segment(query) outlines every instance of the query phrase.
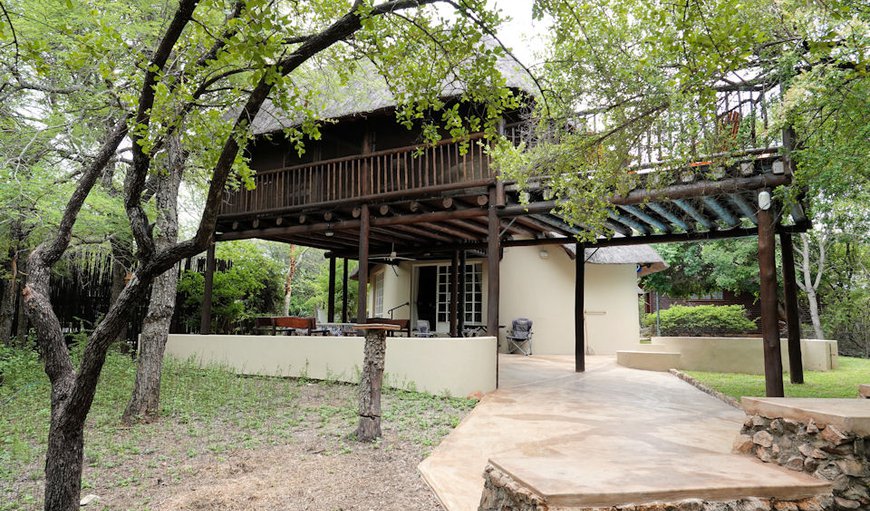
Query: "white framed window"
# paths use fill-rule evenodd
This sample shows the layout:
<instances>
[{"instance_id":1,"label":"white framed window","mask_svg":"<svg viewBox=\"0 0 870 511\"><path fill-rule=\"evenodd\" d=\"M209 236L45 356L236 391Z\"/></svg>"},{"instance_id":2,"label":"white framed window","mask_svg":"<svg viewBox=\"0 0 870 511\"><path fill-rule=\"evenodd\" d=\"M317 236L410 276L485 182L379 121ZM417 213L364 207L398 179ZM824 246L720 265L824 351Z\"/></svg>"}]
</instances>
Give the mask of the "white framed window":
<instances>
[{"instance_id":1,"label":"white framed window","mask_svg":"<svg viewBox=\"0 0 870 511\"><path fill-rule=\"evenodd\" d=\"M384 311L384 284L385 272L381 272L374 275L373 286L373 317L383 317Z\"/></svg>"},{"instance_id":2,"label":"white framed window","mask_svg":"<svg viewBox=\"0 0 870 511\"><path fill-rule=\"evenodd\" d=\"M464 307L465 323L482 323L482 264L478 262L466 263L465 272ZM437 270L437 277L436 286L437 322L442 323L449 322L450 306L451 295L450 291L451 269L450 265L438 265Z\"/></svg>"}]
</instances>

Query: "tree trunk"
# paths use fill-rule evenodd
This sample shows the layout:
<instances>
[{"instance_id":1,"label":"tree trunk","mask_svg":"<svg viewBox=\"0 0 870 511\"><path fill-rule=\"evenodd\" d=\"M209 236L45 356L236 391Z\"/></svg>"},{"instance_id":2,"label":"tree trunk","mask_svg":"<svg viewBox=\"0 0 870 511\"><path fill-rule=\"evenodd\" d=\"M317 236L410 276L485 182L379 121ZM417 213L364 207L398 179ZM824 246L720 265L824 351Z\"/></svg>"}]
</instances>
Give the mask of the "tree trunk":
<instances>
[{"instance_id":1,"label":"tree trunk","mask_svg":"<svg viewBox=\"0 0 870 511\"><path fill-rule=\"evenodd\" d=\"M18 284L17 271L17 251L10 248L10 258L5 269L9 276L3 291L3 295L0 299L0 340L7 345L12 345L12 337L13 323L15 315Z\"/></svg>"},{"instance_id":2,"label":"tree trunk","mask_svg":"<svg viewBox=\"0 0 870 511\"><path fill-rule=\"evenodd\" d=\"M359 441L373 441L381 436L381 392L385 360L386 338L386 330L374 329L365 331L364 359L359 392L359 422L356 434Z\"/></svg>"},{"instance_id":3,"label":"tree trunk","mask_svg":"<svg viewBox=\"0 0 870 511\"><path fill-rule=\"evenodd\" d=\"M121 294L129 279L131 274L130 270L134 259L132 246L132 242L128 239L121 238L114 235L110 237L110 244L112 256L112 285L109 304L114 304ZM126 323L118 334L118 340L121 341L125 354L128 347L126 342L127 334L127 326Z\"/></svg>"},{"instance_id":4,"label":"tree trunk","mask_svg":"<svg viewBox=\"0 0 870 511\"><path fill-rule=\"evenodd\" d=\"M27 346L28 342L29 319L26 313L26 305L24 299L18 299L17 325L16 332L16 344L21 347ZM27 257L21 257L19 254L18 265L18 275L27 275ZM22 279L19 279L16 294L16 298L21 297L25 284Z\"/></svg>"},{"instance_id":5,"label":"tree trunk","mask_svg":"<svg viewBox=\"0 0 870 511\"><path fill-rule=\"evenodd\" d=\"M80 484L83 461L83 429L82 425L62 426L69 420L62 402L70 390L71 385L63 385L64 391L60 392L57 388L52 391L52 418L48 441L45 470L46 474L45 502L44 509L55 511L75 511L79 510L80 494Z\"/></svg>"},{"instance_id":6,"label":"tree trunk","mask_svg":"<svg viewBox=\"0 0 870 511\"><path fill-rule=\"evenodd\" d=\"M295 245L291 244L289 250L289 257L288 270L285 282L283 307L282 311L285 316L289 315L292 295L292 284L300 262L302 257L307 250L307 246L300 251L295 250L299 247Z\"/></svg>"},{"instance_id":7,"label":"tree trunk","mask_svg":"<svg viewBox=\"0 0 870 511\"><path fill-rule=\"evenodd\" d=\"M153 281L148 310L144 319L141 336L136 379L131 397L122 417L122 422L127 425L137 422L151 422L159 417L159 401L163 359L171 321L174 312L178 275L176 268L171 268ZM173 137L169 142L170 160L169 172L160 176L157 187L156 198L158 213L155 238L155 247L160 250L171 246L177 242L178 228L177 199L184 165L184 155L177 138Z\"/></svg>"},{"instance_id":8,"label":"tree trunk","mask_svg":"<svg viewBox=\"0 0 870 511\"><path fill-rule=\"evenodd\" d=\"M818 282L814 282L812 274L811 261L811 251L809 243L809 236L804 233L801 236L802 246L800 251L801 259L801 267L803 279L803 285L801 287L806 294L809 305L811 320L813 326L815 338L820 340L825 338L820 319L819 308L818 304L817 287ZM820 266L819 273L820 275L822 270ZM824 264L820 260L819 265Z\"/></svg>"}]
</instances>

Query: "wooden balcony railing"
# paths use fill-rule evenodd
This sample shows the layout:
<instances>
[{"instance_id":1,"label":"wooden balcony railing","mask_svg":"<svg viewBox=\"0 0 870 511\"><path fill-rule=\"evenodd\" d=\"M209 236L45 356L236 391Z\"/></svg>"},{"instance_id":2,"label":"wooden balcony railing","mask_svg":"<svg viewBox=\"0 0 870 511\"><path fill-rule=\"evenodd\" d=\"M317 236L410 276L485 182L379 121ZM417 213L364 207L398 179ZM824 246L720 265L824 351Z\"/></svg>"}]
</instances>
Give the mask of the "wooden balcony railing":
<instances>
[{"instance_id":1,"label":"wooden balcony railing","mask_svg":"<svg viewBox=\"0 0 870 511\"><path fill-rule=\"evenodd\" d=\"M482 135L472 136L463 153L461 142L443 141L433 146L414 146L310 163L279 169L258 172L254 178L255 189L242 189L226 192L220 215L233 215L272 212L372 198L377 199L416 191L455 188L494 180L488 158L480 142Z\"/></svg>"}]
</instances>

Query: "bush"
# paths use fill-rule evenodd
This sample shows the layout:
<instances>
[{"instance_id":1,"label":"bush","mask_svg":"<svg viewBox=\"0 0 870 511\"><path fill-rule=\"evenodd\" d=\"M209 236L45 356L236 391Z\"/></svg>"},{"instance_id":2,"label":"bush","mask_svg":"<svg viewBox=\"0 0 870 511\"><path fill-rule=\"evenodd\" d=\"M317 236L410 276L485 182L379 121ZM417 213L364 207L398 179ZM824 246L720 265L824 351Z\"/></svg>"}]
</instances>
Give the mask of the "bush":
<instances>
[{"instance_id":1,"label":"bush","mask_svg":"<svg viewBox=\"0 0 870 511\"><path fill-rule=\"evenodd\" d=\"M746 316L746 310L740 305L715 306L711 305L687 306L676 305L660 311L660 333L664 336L715 336L744 334L755 330L756 324ZM646 316L645 321L646 326L655 326L657 316L653 313Z\"/></svg>"}]
</instances>

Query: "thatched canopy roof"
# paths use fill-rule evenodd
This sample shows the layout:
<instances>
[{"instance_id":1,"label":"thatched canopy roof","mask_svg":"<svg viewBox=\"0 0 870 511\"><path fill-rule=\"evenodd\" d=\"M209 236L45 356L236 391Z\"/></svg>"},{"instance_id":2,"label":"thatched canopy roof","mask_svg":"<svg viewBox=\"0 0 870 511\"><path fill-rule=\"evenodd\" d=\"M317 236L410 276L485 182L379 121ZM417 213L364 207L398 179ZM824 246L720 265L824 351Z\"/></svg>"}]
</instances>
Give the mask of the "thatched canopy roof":
<instances>
[{"instance_id":1,"label":"thatched canopy roof","mask_svg":"<svg viewBox=\"0 0 870 511\"><path fill-rule=\"evenodd\" d=\"M590 264L638 264L641 268L639 275L641 276L667 269L667 265L659 254L652 246L644 244L636 245L585 248L585 260ZM575 245L564 245L565 250L573 257L575 257Z\"/></svg>"},{"instance_id":2,"label":"thatched canopy roof","mask_svg":"<svg viewBox=\"0 0 870 511\"><path fill-rule=\"evenodd\" d=\"M331 119L336 120L388 111L396 106L397 102L383 77L369 64L359 64L358 69L348 85L344 86L337 85L340 80L319 80L308 85L317 92L316 97L321 101L312 107L320 119ZM298 113L282 111L268 99L254 121L252 127L255 135L270 133L299 124L303 119ZM531 78L517 61L506 55L497 61L496 66L506 80L506 85L511 88L533 94L536 89ZM442 99L458 98L465 91L464 84L454 75L444 83L442 90ZM330 75L330 70L323 70L325 77Z\"/></svg>"}]
</instances>

